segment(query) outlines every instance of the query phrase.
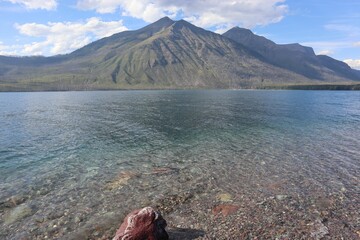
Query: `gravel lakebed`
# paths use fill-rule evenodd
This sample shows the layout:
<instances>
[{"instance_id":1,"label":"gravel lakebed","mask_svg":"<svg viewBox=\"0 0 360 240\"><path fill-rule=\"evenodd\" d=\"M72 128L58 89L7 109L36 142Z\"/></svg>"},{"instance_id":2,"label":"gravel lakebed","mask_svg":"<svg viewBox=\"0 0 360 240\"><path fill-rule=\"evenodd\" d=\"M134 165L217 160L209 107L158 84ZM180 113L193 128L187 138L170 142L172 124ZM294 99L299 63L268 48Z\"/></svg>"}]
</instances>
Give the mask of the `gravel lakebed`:
<instances>
[{"instance_id":1,"label":"gravel lakebed","mask_svg":"<svg viewBox=\"0 0 360 240\"><path fill-rule=\"evenodd\" d=\"M137 208L152 206L161 212L168 225L167 229L171 239L360 239L360 210L359 182L358 178L349 179L348 186L326 188L314 179L308 179L299 174L297 178L275 175L269 178L260 178L259 173L242 173L237 175L236 169L230 167L217 172L201 169L199 165L191 168L186 167L181 169L170 166L163 166L141 171L122 170L110 179L94 174L88 176L93 180L84 181L83 188L65 188L56 181L56 175L37 189L31 189L25 194L12 196L3 200L0 204L0 239L111 239L127 213ZM81 181L75 178L66 183Z\"/></svg>"}]
</instances>

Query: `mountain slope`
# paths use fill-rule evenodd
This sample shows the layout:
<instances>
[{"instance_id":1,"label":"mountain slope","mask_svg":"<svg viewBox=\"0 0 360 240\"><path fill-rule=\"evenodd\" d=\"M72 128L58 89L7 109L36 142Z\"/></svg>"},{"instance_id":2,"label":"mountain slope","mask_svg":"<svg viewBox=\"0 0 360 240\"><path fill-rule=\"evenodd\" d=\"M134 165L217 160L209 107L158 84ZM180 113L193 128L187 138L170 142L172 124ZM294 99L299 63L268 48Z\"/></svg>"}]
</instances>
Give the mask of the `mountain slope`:
<instances>
[{"instance_id":1,"label":"mountain slope","mask_svg":"<svg viewBox=\"0 0 360 240\"><path fill-rule=\"evenodd\" d=\"M107 59L101 67L103 69L112 66L111 70L112 82L124 85L156 85L170 87L174 86L179 87L194 87L227 88L249 87L262 82L266 82L270 83L282 79L304 79L290 72L282 70L261 61L255 57L247 50L241 46L217 34L202 29L183 21L177 21L170 26L154 34L145 40L137 43L119 54Z\"/></svg>"},{"instance_id":2,"label":"mountain slope","mask_svg":"<svg viewBox=\"0 0 360 240\"><path fill-rule=\"evenodd\" d=\"M356 80L360 80L358 74L346 64L344 62L338 61L327 56L316 56L312 48L303 46L299 44L287 44L279 45L269 40L264 37L253 34L250 30L237 27L234 27L222 35L227 37L249 48L263 56L268 62L280 67L297 73L311 79L325 80L330 82L335 81L340 81L344 79Z\"/></svg>"},{"instance_id":3,"label":"mountain slope","mask_svg":"<svg viewBox=\"0 0 360 240\"><path fill-rule=\"evenodd\" d=\"M270 61L262 52L223 36L197 27L183 20L173 21L167 17L162 19L139 30L122 32L94 42L69 54L50 57L0 57L0 89L9 91L16 90L75 90L98 89L137 89L160 88L251 88L277 84L311 84L323 80L312 75L306 75ZM345 76L347 72L346 66L341 66L335 61L315 56L315 60L327 66L327 70L334 69L339 72L343 71ZM297 46L286 46L300 56L298 52L305 51L303 55L307 56L310 50ZM264 51L276 44L263 39ZM347 77L336 77L326 81L350 81Z\"/></svg>"}]
</instances>

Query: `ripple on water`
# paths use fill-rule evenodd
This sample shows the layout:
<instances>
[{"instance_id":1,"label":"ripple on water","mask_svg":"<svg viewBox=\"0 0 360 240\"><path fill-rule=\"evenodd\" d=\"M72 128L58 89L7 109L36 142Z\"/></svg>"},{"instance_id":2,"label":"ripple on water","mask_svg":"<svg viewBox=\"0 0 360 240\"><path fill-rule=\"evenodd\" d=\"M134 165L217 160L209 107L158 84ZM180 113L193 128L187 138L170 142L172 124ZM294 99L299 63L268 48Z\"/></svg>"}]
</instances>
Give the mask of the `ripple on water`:
<instances>
[{"instance_id":1,"label":"ripple on water","mask_svg":"<svg viewBox=\"0 0 360 240\"><path fill-rule=\"evenodd\" d=\"M331 210L336 213L348 212L357 205L352 201L359 193L360 130L358 124L360 117L360 106L352 103L360 99L358 93L302 91L133 91L129 92L81 92L0 94L0 99L5 101L0 110L7 113L0 116L0 155L0 214L2 231L0 237L8 239L28 234L34 239L86 236L93 234L92 230L102 234L113 232L124 215L131 209L148 205L158 206L169 218L170 226L182 225L181 221L193 221L192 225L207 228L217 221L212 215L214 211L223 214L223 209L234 209L223 216L229 220L244 217L265 226L277 220L272 214L280 214L285 211L299 219L292 220L301 226L303 220L312 226L312 234L327 234L314 212L324 215ZM237 227L245 234L253 225L246 225ZM246 204L254 209L253 214L245 209ZM287 226L294 234L297 230ZM260 218L269 215L268 220ZM335 230L338 223L333 223Z\"/></svg>"}]
</instances>

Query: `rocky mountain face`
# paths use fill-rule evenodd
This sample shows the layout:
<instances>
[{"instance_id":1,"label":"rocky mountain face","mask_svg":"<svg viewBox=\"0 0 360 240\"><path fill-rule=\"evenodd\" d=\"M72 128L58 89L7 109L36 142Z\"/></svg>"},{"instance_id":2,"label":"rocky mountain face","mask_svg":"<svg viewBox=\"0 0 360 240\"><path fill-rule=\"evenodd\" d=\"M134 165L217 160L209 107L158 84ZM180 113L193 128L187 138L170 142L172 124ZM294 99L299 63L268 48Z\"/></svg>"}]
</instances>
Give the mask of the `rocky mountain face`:
<instances>
[{"instance_id":1,"label":"rocky mountain face","mask_svg":"<svg viewBox=\"0 0 360 240\"><path fill-rule=\"evenodd\" d=\"M326 56L316 56L311 48L306 47L296 44L278 45L265 38L254 35L250 30L235 28L222 35L217 34L197 27L183 20L175 21L168 18L162 18L156 22L136 31L125 31L94 42L69 54L50 57L10 57L0 56L0 90L6 91L33 90L77 90L100 89L155 89L190 88L252 88L280 84L307 84L337 82L348 82L360 79L359 75L344 63Z\"/></svg>"},{"instance_id":2,"label":"rocky mountain face","mask_svg":"<svg viewBox=\"0 0 360 240\"><path fill-rule=\"evenodd\" d=\"M282 44L284 45L277 44L269 40L264 37L253 34L250 30L242 28L234 27L222 35L227 37L243 45L261 55L268 62L276 66L292 71L310 79L332 82L330 81L341 81L345 78L351 80L359 80L358 72L350 68L346 63L339 61L327 56L322 55L316 56L312 48L303 46L299 44Z\"/></svg>"}]
</instances>

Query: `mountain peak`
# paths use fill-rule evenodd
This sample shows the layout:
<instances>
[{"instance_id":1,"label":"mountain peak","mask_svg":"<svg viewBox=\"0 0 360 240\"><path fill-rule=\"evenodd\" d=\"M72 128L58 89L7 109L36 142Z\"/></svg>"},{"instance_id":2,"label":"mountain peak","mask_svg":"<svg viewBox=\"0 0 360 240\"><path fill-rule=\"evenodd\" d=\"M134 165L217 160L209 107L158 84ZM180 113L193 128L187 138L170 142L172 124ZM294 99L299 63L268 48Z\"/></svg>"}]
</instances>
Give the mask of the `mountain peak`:
<instances>
[{"instance_id":1,"label":"mountain peak","mask_svg":"<svg viewBox=\"0 0 360 240\"><path fill-rule=\"evenodd\" d=\"M172 20L168 17L163 17L155 22L140 29L133 32L139 33L143 33L147 35L148 36L150 36L157 32L161 31L166 28L172 25L175 21Z\"/></svg>"},{"instance_id":2,"label":"mountain peak","mask_svg":"<svg viewBox=\"0 0 360 240\"><path fill-rule=\"evenodd\" d=\"M181 31L184 29L185 29L189 30L195 34L200 35L204 34L206 35L210 33L215 34L211 32L204 29L200 28L185 20L181 19L182 20L175 21L173 25L172 26L173 31L176 32Z\"/></svg>"},{"instance_id":3,"label":"mountain peak","mask_svg":"<svg viewBox=\"0 0 360 240\"><path fill-rule=\"evenodd\" d=\"M175 28L176 27L185 27L196 28L196 26L194 26L194 25L190 23L185 20L182 19L177 21L174 23Z\"/></svg>"},{"instance_id":4,"label":"mountain peak","mask_svg":"<svg viewBox=\"0 0 360 240\"><path fill-rule=\"evenodd\" d=\"M234 27L229 30L222 35L233 40L250 48L257 49L257 48L261 48L273 46L276 44L270 40L265 38L266 37L259 36L255 34L250 30L245 28L235 27Z\"/></svg>"},{"instance_id":5,"label":"mountain peak","mask_svg":"<svg viewBox=\"0 0 360 240\"><path fill-rule=\"evenodd\" d=\"M162 18L153 23L154 24L172 24L175 22L167 16L166 16Z\"/></svg>"},{"instance_id":6,"label":"mountain peak","mask_svg":"<svg viewBox=\"0 0 360 240\"><path fill-rule=\"evenodd\" d=\"M176 21L174 21L170 18L166 16L166 17L161 18L155 22L149 25L149 26L154 25L165 27L167 27L173 24Z\"/></svg>"},{"instance_id":7,"label":"mountain peak","mask_svg":"<svg viewBox=\"0 0 360 240\"><path fill-rule=\"evenodd\" d=\"M226 33L231 33L231 32L235 33L239 33L244 34L253 35L253 33L250 29L242 28L237 26L235 27L234 27L228 30Z\"/></svg>"}]
</instances>

